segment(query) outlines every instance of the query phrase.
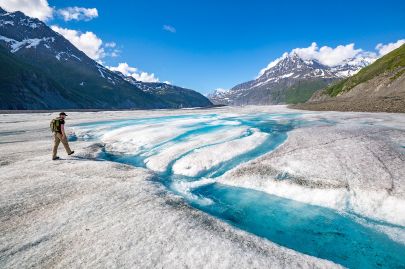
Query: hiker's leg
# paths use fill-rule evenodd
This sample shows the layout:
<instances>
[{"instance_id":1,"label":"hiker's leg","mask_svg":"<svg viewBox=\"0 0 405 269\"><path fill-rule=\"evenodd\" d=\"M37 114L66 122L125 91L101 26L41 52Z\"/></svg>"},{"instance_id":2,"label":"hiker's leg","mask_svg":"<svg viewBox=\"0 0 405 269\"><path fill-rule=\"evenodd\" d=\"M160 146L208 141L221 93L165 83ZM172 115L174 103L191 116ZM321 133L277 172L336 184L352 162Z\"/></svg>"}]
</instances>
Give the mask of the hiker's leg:
<instances>
[{"instance_id":1,"label":"hiker's leg","mask_svg":"<svg viewBox=\"0 0 405 269\"><path fill-rule=\"evenodd\" d=\"M53 152L52 159L55 159L57 155L57 150L60 143L60 140L58 136L56 135L58 134L54 134L54 141Z\"/></svg>"},{"instance_id":2,"label":"hiker's leg","mask_svg":"<svg viewBox=\"0 0 405 269\"><path fill-rule=\"evenodd\" d=\"M63 139L61 134L57 134L60 135L60 140L65 148L66 152L69 154L73 153L72 152L72 150L70 148L66 137L63 137Z\"/></svg>"}]
</instances>

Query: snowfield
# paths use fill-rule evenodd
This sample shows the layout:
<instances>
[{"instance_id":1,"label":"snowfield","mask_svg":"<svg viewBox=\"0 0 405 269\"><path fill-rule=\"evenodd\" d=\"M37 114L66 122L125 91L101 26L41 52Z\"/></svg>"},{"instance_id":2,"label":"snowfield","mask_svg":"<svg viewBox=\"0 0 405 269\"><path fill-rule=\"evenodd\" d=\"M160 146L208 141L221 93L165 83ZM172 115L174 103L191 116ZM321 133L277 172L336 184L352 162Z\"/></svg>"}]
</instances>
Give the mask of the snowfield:
<instances>
[{"instance_id":1,"label":"snowfield","mask_svg":"<svg viewBox=\"0 0 405 269\"><path fill-rule=\"evenodd\" d=\"M329 208L345 214L355 214L373 220L363 225L382 232L400 244L405 244L405 118L404 114L317 112L306 112L291 110L281 106L180 110L130 111L68 113L67 129L77 141L69 142L77 154L67 157L61 145L59 151L60 161L51 161L52 138L47 126L56 113L20 114L0 114L0 268L7 268L235 268L342 268L338 264L287 248L245 231L190 205L187 200L206 206L216 202L192 190L212 184L220 184L257 190L307 204ZM138 167L100 158L103 152L118 154L122 157L135 155L145 165ZM170 189L157 178L169 172L189 178L208 175L196 181L173 181ZM269 114L274 114L269 122L280 123L271 126L265 121L254 128L245 125L253 120L251 115ZM270 142L279 147L266 153ZM210 171L215 171L219 177L209 178ZM278 135L273 136L265 132L269 128ZM288 133L288 138L284 140L283 133Z\"/></svg>"}]
</instances>

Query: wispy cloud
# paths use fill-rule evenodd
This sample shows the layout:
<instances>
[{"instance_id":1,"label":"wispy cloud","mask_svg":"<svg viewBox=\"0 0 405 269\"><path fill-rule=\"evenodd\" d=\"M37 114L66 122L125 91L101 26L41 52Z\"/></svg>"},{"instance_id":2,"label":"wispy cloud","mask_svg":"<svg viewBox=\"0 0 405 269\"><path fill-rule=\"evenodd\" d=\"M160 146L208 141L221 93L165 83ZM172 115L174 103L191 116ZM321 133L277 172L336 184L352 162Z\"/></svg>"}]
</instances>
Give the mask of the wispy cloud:
<instances>
[{"instance_id":1,"label":"wispy cloud","mask_svg":"<svg viewBox=\"0 0 405 269\"><path fill-rule=\"evenodd\" d=\"M163 30L173 33L176 33L176 28L170 25L163 25Z\"/></svg>"},{"instance_id":2,"label":"wispy cloud","mask_svg":"<svg viewBox=\"0 0 405 269\"><path fill-rule=\"evenodd\" d=\"M114 57L112 58L118 57L121 52L121 50L117 48L117 44L116 43L112 41L113 42L108 42L104 44L104 47L106 51L106 56L107 56Z\"/></svg>"},{"instance_id":3,"label":"wispy cloud","mask_svg":"<svg viewBox=\"0 0 405 269\"><path fill-rule=\"evenodd\" d=\"M115 49L109 52L107 52L107 55L114 58L119 56L119 55L121 51L117 49Z\"/></svg>"},{"instance_id":4,"label":"wispy cloud","mask_svg":"<svg viewBox=\"0 0 405 269\"><path fill-rule=\"evenodd\" d=\"M60 9L56 12L61 16L62 16L65 21L75 20L79 21L81 20L88 21L94 18L98 17L98 10L95 8L87 8L79 7L75 6L77 7L69 7L61 9Z\"/></svg>"},{"instance_id":5,"label":"wispy cloud","mask_svg":"<svg viewBox=\"0 0 405 269\"><path fill-rule=\"evenodd\" d=\"M105 47L111 48L115 48L116 47L116 43L114 42L107 42L105 45Z\"/></svg>"}]
</instances>

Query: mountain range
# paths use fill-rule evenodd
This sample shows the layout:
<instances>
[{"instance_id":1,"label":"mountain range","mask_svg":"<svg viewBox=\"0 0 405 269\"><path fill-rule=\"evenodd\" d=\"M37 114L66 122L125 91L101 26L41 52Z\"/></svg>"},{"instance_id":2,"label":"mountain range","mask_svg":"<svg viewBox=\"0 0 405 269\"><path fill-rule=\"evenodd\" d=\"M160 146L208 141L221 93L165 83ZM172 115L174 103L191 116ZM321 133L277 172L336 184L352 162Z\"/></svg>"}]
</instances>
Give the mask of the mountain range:
<instances>
[{"instance_id":1,"label":"mountain range","mask_svg":"<svg viewBox=\"0 0 405 269\"><path fill-rule=\"evenodd\" d=\"M360 57L348 59L341 64L332 67L322 64L318 61L305 59L301 57L295 52L284 53L282 57L270 64L256 79L237 85L229 90L217 90L207 96L214 104L237 105L265 105L289 103L299 103L307 101L312 95L316 91L325 87L336 81L354 74L364 67L371 63L373 59Z\"/></svg>"},{"instance_id":2,"label":"mountain range","mask_svg":"<svg viewBox=\"0 0 405 269\"><path fill-rule=\"evenodd\" d=\"M121 73L112 71L90 58L61 35L55 32L43 22L37 19L29 17L18 11L9 13L0 8L0 109L74 109L78 108L111 109L127 109L140 108L145 109L158 108L201 107L211 106L212 104L207 98L195 91L164 83L149 83L138 81L131 77L126 77Z\"/></svg>"}]
</instances>

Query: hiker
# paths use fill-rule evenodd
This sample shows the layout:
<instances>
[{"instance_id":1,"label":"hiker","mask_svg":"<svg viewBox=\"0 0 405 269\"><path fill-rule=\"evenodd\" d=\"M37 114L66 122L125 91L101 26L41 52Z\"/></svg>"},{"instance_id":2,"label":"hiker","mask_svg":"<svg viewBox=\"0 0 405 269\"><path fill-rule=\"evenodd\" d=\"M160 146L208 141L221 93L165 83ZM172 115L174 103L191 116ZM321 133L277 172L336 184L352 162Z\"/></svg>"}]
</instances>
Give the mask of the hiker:
<instances>
[{"instance_id":1,"label":"hiker","mask_svg":"<svg viewBox=\"0 0 405 269\"><path fill-rule=\"evenodd\" d=\"M54 134L54 144L53 151L52 160L56 160L60 159L57 155L57 150L60 143L61 141L68 155L71 155L75 152L70 149L70 148L68 143L66 134L64 128L66 113L62 112L59 115L59 117L52 120L50 125L51 129Z\"/></svg>"}]
</instances>

